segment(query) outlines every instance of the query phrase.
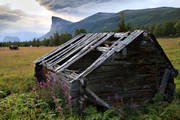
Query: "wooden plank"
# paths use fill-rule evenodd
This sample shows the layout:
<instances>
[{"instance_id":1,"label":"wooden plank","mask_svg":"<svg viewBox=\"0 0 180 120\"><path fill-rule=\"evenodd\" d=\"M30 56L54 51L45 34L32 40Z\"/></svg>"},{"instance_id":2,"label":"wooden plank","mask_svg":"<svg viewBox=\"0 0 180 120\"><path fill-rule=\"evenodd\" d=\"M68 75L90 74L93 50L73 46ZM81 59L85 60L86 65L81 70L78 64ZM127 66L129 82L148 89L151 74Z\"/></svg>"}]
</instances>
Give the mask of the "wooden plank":
<instances>
[{"instance_id":1,"label":"wooden plank","mask_svg":"<svg viewBox=\"0 0 180 120\"><path fill-rule=\"evenodd\" d=\"M90 46L93 43L99 40L99 39L101 39L104 35L102 33L96 34L96 36L93 37L91 37L91 39L86 41L86 44L85 45L83 45L84 48L79 51L77 54L73 56L72 58L70 58L70 60L69 60L62 65L57 68L57 69L60 69L63 65L67 64L68 62L72 62L74 60L75 63L75 61L74 58L78 57L79 54L82 53L82 50L83 50L88 47L87 46ZM82 47L82 45L80 47ZM71 61L70 61L71 60Z\"/></svg>"},{"instance_id":2,"label":"wooden plank","mask_svg":"<svg viewBox=\"0 0 180 120\"><path fill-rule=\"evenodd\" d=\"M170 76L171 72L170 70L166 68L163 75L160 86L159 92L160 94L164 94L166 89L167 84Z\"/></svg>"},{"instance_id":3,"label":"wooden plank","mask_svg":"<svg viewBox=\"0 0 180 120\"><path fill-rule=\"evenodd\" d=\"M116 50L118 53L121 49L122 51L122 47L123 48L133 41L135 39L145 31L137 30L135 31L124 40L123 41L119 41L119 43L116 49Z\"/></svg>"},{"instance_id":4,"label":"wooden plank","mask_svg":"<svg viewBox=\"0 0 180 120\"><path fill-rule=\"evenodd\" d=\"M107 34L107 36L105 36L106 34L105 32L102 37L101 37L97 40L95 40L91 43L85 47L79 52L65 63L59 67L54 70L57 72L63 71L66 67L67 68L68 67L76 61L88 53L95 48L101 44L113 35L114 33ZM97 42L96 44L94 43ZM105 38L102 38L103 37Z\"/></svg>"},{"instance_id":5,"label":"wooden plank","mask_svg":"<svg viewBox=\"0 0 180 120\"><path fill-rule=\"evenodd\" d=\"M121 40L125 37L123 36L114 43L114 44L107 50L108 51L103 54L91 65L83 72L75 79L77 80L81 77L85 77L87 75L99 66L112 55L117 51L119 52L121 50L125 47L136 38L144 32L142 31L136 31L134 32L129 36L125 39L123 41L125 42L122 42L127 44L122 44Z\"/></svg>"},{"instance_id":6,"label":"wooden plank","mask_svg":"<svg viewBox=\"0 0 180 120\"><path fill-rule=\"evenodd\" d=\"M121 36L123 36L127 37L130 33L131 32L127 32L123 33L116 33L114 34L114 38L121 38Z\"/></svg>"},{"instance_id":7,"label":"wooden plank","mask_svg":"<svg viewBox=\"0 0 180 120\"><path fill-rule=\"evenodd\" d=\"M86 34L80 34L78 35L72 39L61 45L57 48L53 50L47 54L41 57L34 61L34 65L35 64L42 61L51 55L55 53L60 50L61 50L69 45L73 42L79 39L85 35Z\"/></svg>"},{"instance_id":8,"label":"wooden plank","mask_svg":"<svg viewBox=\"0 0 180 120\"><path fill-rule=\"evenodd\" d=\"M85 40L90 38L93 34L91 33L87 34L85 35L87 36L85 36L79 40L71 44L66 48L60 51L57 52L59 53L57 53L51 57L43 61L44 62L49 62L46 64L50 65L48 64L51 63L59 58L63 55L75 48L84 42L85 42Z\"/></svg>"},{"instance_id":9,"label":"wooden plank","mask_svg":"<svg viewBox=\"0 0 180 120\"><path fill-rule=\"evenodd\" d=\"M97 102L101 105L109 109L110 108L111 108L109 104L108 104L94 93L94 92L87 88L85 88L87 93L89 93L94 99L95 97L96 102Z\"/></svg>"},{"instance_id":10,"label":"wooden plank","mask_svg":"<svg viewBox=\"0 0 180 120\"><path fill-rule=\"evenodd\" d=\"M106 52L107 49L108 51L108 47L97 47L97 50L102 52Z\"/></svg>"},{"instance_id":11,"label":"wooden plank","mask_svg":"<svg viewBox=\"0 0 180 120\"><path fill-rule=\"evenodd\" d=\"M60 62L64 60L75 53L76 52L81 49L82 49L96 38L100 35L101 35L101 33L99 34L95 33L97 34L95 34L89 38L84 40L84 42L80 43L79 43L77 47L74 48L76 49L74 49L68 53L63 56L60 56L59 59L58 59L53 63L49 65L52 66L53 66Z\"/></svg>"}]
</instances>

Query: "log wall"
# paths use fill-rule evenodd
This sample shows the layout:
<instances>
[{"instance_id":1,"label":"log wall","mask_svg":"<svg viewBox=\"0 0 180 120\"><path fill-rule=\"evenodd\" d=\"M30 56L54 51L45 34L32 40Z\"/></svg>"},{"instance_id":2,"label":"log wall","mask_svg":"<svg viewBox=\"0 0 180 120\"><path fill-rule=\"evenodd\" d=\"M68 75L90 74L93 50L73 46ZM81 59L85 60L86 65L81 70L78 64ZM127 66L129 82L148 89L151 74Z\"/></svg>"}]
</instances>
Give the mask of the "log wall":
<instances>
[{"instance_id":1,"label":"log wall","mask_svg":"<svg viewBox=\"0 0 180 120\"><path fill-rule=\"evenodd\" d=\"M160 83L164 70L164 69L168 67L168 64L164 58L161 54L161 51L155 47L154 42L149 39L145 38L141 38L137 40L136 40L129 45L126 49L127 53L125 54L121 52L117 53L112 56L98 68L87 76L87 87L97 94L99 96L104 100L111 105L117 105L115 104L120 102L118 101L122 101L122 97L124 101L125 102L129 102L133 100L136 103L144 102L146 100L152 98L154 94L158 91Z\"/></svg>"}]
</instances>

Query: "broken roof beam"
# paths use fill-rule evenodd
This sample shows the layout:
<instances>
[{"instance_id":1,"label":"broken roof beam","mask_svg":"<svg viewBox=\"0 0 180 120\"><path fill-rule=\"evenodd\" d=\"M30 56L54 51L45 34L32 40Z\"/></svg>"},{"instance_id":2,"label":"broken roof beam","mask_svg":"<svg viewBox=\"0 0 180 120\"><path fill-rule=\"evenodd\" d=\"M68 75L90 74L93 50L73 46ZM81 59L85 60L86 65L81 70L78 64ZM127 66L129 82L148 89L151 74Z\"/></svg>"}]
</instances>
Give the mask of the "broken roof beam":
<instances>
[{"instance_id":1,"label":"broken roof beam","mask_svg":"<svg viewBox=\"0 0 180 120\"><path fill-rule=\"evenodd\" d=\"M63 56L62 56L58 59L54 61L55 62L49 65L52 66L57 64L69 57L78 51L82 49L88 45L92 42L96 42L95 41L94 39L98 39L97 40L102 38L103 37L105 36L102 36L102 33L96 34L98 33L95 34L88 39L85 39L85 42L81 43L83 44L80 44L73 50Z\"/></svg>"},{"instance_id":2,"label":"broken roof beam","mask_svg":"<svg viewBox=\"0 0 180 120\"><path fill-rule=\"evenodd\" d=\"M48 64L49 64L55 61L59 58L61 58L61 57L69 52L70 52L74 49L77 49L75 48L83 44L86 40L91 38L93 35L94 34L90 33L88 34L76 42L72 44L66 48L61 51L60 51L56 54L50 58L44 61L44 62L48 62Z\"/></svg>"},{"instance_id":3,"label":"broken roof beam","mask_svg":"<svg viewBox=\"0 0 180 120\"><path fill-rule=\"evenodd\" d=\"M99 33L98 35L94 36L91 40L87 40L87 44L83 47L85 48L83 48L76 54L63 64L58 68L55 69L63 68L62 71L65 67L66 68L72 64L77 60L81 58L81 54L82 56L84 52L85 54L87 50L94 44L98 41L102 39L102 38L106 36L107 33Z\"/></svg>"},{"instance_id":4,"label":"broken roof beam","mask_svg":"<svg viewBox=\"0 0 180 120\"><path fill-rule=\"evenodd\" d=\"M95 69L100 65L112 55L116 52L118 52L128 45L128 44L134 40L144 32L145 31L141 31L137 30L138 31L135 31L128 36L128 37L124 39L124 37L123 35L120 39L118 39L113 45L112 44L110 48L109 46L109 49L104 53L92 64L84 71L81 73L79 75L75 80L77 80L80 78L84 77L94 70ZM122 44L122 42L125 43L127 44ZM72 81L71 82L75 81L74 80ZM122 41L123 38L124 40Z\"/></svg>"},{"instance_id":5,"label":"broken roof beam","mask_svg":"<svg viewBox=\"0 0 180 120\"><path fill-rule=\"evenodd\" d=\"M134 40L144 32L145 31L137 30L135 31L124 40L120 42L119 43L117 47L116 48L116 52L118 52L124 48L124 46L126 46Z\"/></svg>"},{"instance_id":6,"label":"broken roof beam","mask_svg":"<svg viewBox=\"0 0 180 120\"><path fill-rule=\"evenodd\" d=\"M107 51L109 47L97 47L97 51L104 52L106 52Z\"/></svg>"},{"instance_id":7,"label":"broken roof beam","mask_svg":"<svg viewBox=\"0 0 180 120\"><path fill-rule=\"evenodd\" d=\"M108 39L114 35L114 33L111 33L107 34L106 32L107 35L96 43L97 44L92 45L90 44L84 48L77 54L70 59L65 63L59 67L54 70L57 72L61 71L68 67L82 57L88 53L95 48L100 45Z\"/></svg>"},{"instance_id":8,"label":"broken roof beam","mask_svg":"<svg viewBox=\"0 0 180 120\"><path fill-rule=\"evenodd\" d=\"M47 54L41 57L35 61L34 60L34 64L35 64L42 61L43 60L55 53L59 51L60 50L61 50L69 45L79 39L83 37L85 34L80 34L78 35L72 39L61 45L57 48L53 50Z\"/></svg>"},{"instance_id":9,"label":"broken roof beam","mask_svg":"<svg viewBox=\"0 0 180 120\"><path fill-rule=\"evenodd\" d=\"M114 34L114 38L121 38L121 36L123 36L127 37L130 33L131 32L127 32L123 33L116 33Z\"/></svg>"}]
</instances>

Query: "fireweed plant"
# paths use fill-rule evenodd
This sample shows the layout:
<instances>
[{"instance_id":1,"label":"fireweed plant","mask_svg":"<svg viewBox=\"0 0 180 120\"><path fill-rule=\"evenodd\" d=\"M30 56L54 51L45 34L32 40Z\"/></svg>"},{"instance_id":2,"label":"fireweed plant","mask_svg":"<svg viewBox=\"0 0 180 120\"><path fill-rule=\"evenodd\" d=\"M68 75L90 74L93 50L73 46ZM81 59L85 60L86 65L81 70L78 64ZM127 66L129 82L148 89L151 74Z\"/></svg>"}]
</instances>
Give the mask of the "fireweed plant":
<instances>
[{"instance_id":1,"label":"fireweed plant","mask_svg":"<svg viewBox=\"0 0 180 120\"><path fill-rule=\"evenodd\" d=\"M70 116L72 116L72 110L71 105L72 95L71 97L68 93L68 85L65 83L62 84L64 85L59 85L59 84L56 79L56 74L54 73L51 75L45 74L46 78L46 81L44 82L38 82L37 85L37 89L35 88L33 88L34 96L37 98L43 99L48 102L51 106L52 107L58 111L59 111L59 113L63 114L63 112L65 113L69 113ZM130 101L130 102L123 101L124 99L117 94L119 93L115 93L114 96L107 96L107 101L109 101L115 103L114 106L114 107L119 108L117 107L124 108L130 108L137 109L136 101L135 103L132 97ZM84 113L86 112L86 108L83 109L85 110L81 111ZM39 92L39 94L36 93Z\"/></svg>"},{"instance_id":2,"label":"fireweed plant","mask_svg":"<svg viewBox=\"0 0 180 120\"><path fill-rule=\"evenodd\" d=\"M56 75L54 72L52 75L53 79L50 79L50 76L47 74L45 74L46 78L46 81L37 82L37 87L35 88L33 88L33 92L35 97L41 99L45 100L46 102L50 104L50 106L56 110L59 114L63 115L65 113L69 113L70 116L72 116L72 112L71 105L72 96L69 96L68 94L68 90L67 92L68 85L64 83L63 87L61 89L56 79Z\"/></svg>"}]
</instances>

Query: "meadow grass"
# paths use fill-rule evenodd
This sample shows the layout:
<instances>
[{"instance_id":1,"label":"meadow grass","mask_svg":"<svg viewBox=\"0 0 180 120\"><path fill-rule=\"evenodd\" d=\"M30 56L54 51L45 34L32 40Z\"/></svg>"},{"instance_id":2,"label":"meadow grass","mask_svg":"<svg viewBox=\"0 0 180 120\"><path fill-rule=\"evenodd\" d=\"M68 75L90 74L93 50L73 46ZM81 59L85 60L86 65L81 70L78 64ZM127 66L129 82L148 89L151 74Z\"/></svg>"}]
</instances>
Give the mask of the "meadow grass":
<instances>
[{"instance_id":1,"label":"meadow grass","mask_svg":"<svg viewBox=\"0 0 180 120\"><path fill-rule=\"evenodd\" d=\"M0 49L0 119L41 119L69 119L74 120L78 119L97 120L102 120L100 119L106 120L110 119L109 115L113 119L118 119L116 115L111 111L107 111L103 114L96 111L95 107L91 107L87 109L87 117L77 116L73 117L61 112L57 111L56 109L52 109L48 103L38 98L33 97L32 93L32 88L35 87L34 70L34 66L33 61L39 57L47 53L55 47L22 47L18 50L10 50L5 47ZM176 86L176 90L175 97L172 103L168 104L165 102L157 102L154 104L146 105L146 110L142 111L143 110L126 109L124 115L125 117L122 119L127 119L132 120L130 119L144 120L148 119L155 120L157 119L162 120L167 120L171 119L173 120L180 119L180 74L175 80ZM176 69L180 70L180 38L165 38L161 39L158 39L159 42ZM115 117L111 116L114 115Z\"/></svg>"},{"instance_id":2,"label":"meadow grass","mask_svg":"<svg viewBox=\"0 0 180 120\"><path fill-rule=\"evenodd\" d=\"M5 94L25 92L29 91L31 89L35 82L34 77L34 66L33 61L39 57L43 55L53 49L55 48L51 47L32 47L34 48L26 47L20 47L20 49L18 50L9 50L9 48L5 47L4 48L0 48L0 91L4 91L5 93Z\"/></svg>"}]
</instances>

